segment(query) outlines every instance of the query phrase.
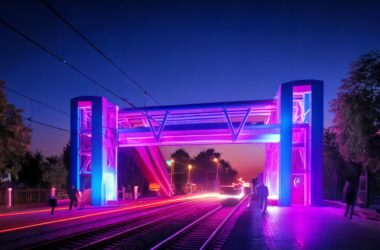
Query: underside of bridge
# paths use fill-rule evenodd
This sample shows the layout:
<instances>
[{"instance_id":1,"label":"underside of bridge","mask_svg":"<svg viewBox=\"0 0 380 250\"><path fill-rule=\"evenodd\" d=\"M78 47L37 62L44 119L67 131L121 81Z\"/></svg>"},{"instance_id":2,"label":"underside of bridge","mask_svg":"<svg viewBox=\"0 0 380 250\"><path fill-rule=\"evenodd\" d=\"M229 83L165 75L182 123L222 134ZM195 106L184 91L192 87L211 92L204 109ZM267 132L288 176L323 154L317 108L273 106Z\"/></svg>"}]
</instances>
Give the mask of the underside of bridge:
<instances>
[{"instance_id":1,"label":"underside of bridge","mask_svg":"<svg viewBox=\"0 0 380 250\"><path fill-rule=\"evenodd\" d=\"M264 169L264 181L269 188L270 198L278 200L280 205L287 206L294 204L319 206L322 200L322 146L323 124L323 82L315 80L301 80L281 84L276 96L269 100L210 103L121 109L108 101L104 97L86 96L74 98L71 102L71 183L81 189L91 188L91 200L93 205L104 205L108 201L117 200L117 180L118 150L124 147L134 148L134 157L147 181L160 184L160 196L170 196L172 192L169 182L167 167L158 146L173 145L227 144L248 143L266 143L266 161Z\"/></svg>"}]
</instances>

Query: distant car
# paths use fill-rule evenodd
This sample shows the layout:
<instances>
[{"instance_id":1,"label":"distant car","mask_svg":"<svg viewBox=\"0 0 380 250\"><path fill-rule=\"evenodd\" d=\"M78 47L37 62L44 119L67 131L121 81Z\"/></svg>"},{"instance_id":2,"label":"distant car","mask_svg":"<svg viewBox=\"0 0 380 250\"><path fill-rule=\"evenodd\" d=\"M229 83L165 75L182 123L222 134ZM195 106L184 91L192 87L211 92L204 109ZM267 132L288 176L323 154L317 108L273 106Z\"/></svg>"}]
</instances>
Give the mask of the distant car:
<instances>
[{"instance_id":1,"label":"distant car","mask_svg":"<svg viewBox=\"0 0 380 250\"><path fill-rule=\"evenodd\" d=\"M234 205L238 203L244 196L244 191L243 187L239 187L232 185L230 186L221 186L220 189L219 196L222 198L221 203L224 205Z\"/></svg>"}]
</instances>

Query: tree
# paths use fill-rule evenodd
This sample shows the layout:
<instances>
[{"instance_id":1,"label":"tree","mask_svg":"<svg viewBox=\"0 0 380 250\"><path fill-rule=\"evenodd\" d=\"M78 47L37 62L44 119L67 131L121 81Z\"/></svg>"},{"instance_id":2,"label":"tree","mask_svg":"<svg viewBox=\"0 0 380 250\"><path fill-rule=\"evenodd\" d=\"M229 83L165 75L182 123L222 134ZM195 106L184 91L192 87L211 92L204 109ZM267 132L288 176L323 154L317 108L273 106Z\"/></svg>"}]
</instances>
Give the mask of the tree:
<instances>
[{"instance_id":1,"label":"tree","mask_svg":"<svg viewBox=\"0 0 380 250\"><path fill-rule=\"evenodd\" d=\"M31 141L31 129L24 124L22 116L22 110L16 108L13 104L9 104L4 92L4 82L0 80L0 174L4 174L11 173L12 178L17 180L23 159L29 150Z\"/></svg>"},{"instance_id":2,"label":"tree","mask_svg":"<svg viewBox=\"0 0 380 250\"><path fill-rule=\"evenodd\" d=\"M54 187L65 190L67 185L67 177L68 173L65 167L65 165L62 157L55 156L51 156L51 157L46 158L46 160L42 165L42 181L44 185L45 186L49 188Z\"/></svg>"},{"instance_id":3,"label":"tree","mask_svg":"<svg viewBox=\"0 0 380 250\"><path fill-rule=\"evenodd\" d=\"M343 79L336 98L331 103L331 109L335 115L333 122L336 128L336 138L339 150L346 162L350 162L361 165L367 170L370 175L374 175L377 179L376 183L380 183L380 151L379 147L380 143L380 51L372 51L360 57L359 60L352 64L347 78Z\"/></svg>"},{"instance_id":4,"label":"tree","mask_svg":"<svg viewBox=\"0 0 380 250\"><path fill-rule=\"evenodd\" d=\"M198 155L191 159L190 156L184 149L179 149L174 152L171 157L174 161L174 181L177 191L182 192L184 191L184 188L187 182L188 169L188 165L191 164L192 165L191 176L192 183L196 183L199 189L208 190L214 190L215 186L214 184L216 180L216 170L219 169L219 179L222 185L231 185L235 180L237 176L237 171L232 168L231 164L227 161L221 158L221 153L217 152L212 148L205 150L201 151ZM218 163L214 161L215 158L218 159Z\"/></svg>"},{"instance_id":5,"label":"tree","mask_svg":"<svg viewBox=\"0 0 380 250\"><path fill-rule=\"evenodd\" d=\"M217 168L216 163L212 160L216 157L219 161L220 159L221 154L215 151L215 149L211 148L210 149L204 150L200 152L196 157L195 155L193 162L194 162L193 179L197 184L199 184L203 185L206 190L211 190L216 186L212 183L216 181L216 172Z\"/></svg>"},{"instance_id":6,"label":"tree","mask_svg":"<svg viewBox=\"0 0 380 250\"><path fill-rule=\"evenodd\" d=\"M42 185L42 181L44 158L40 151L35 153L36 154L27 153L22 164L22 167L20 172L19 173L19 181L26 185L26 186L33 187L37 187Z\"/></svg>"},{"instance_id":7,"label":"tree","mask_svg":"<svg viewBox=\"0 0 380 250\"><path fill-rule=\"evenodd\" d=\"M173 181L175 185L175 188L178 193L184 193L185 191L185 187L187 180L187 167L190 163L190 155L183 149L177 149L172 155L171 153L171 157L174 161L174 170Z\"/></svg>"},{"instance_id":8,"label":"tree","mask_svg":"<svg viewBox=\"0 0 380 250\"><path fill-rule=\"evenodd\" d=\"M66 188L69 189L70 187L70 173L71 165L70 167L71 161L71 155L70 151L71 151L70 145L70 141L64 146L63 151L62 158L66 173L67 173L66 182Z\"/></svg>"},{"instance_id":9,"label":"tree","mask_svg":"<svg viewBox=\"0 0 380 250\"><path fill-rule=\"evenodd\" d=\"M324 190L325 198L332 199L339 199L342 195L342 190L344 182L348 177L356 175L352 169L347 169L347 165L339 151L338 146L336 139L336 134L332 128L327 128L329 129L325 129L323 134L324 138L323 143L324 143L323 150L323 172Z\"/></svg>"},{"instance_id":10,"label":"tree","mask_svg":"<svg viewBox=\"0 0 380 250\"><path fill-rule=\"evenodd\" d=\"M223 185L230 185L234 182L235 182L237 177L238 171L232 168L231 164L227 161L223 159L222 158L219 162L220 166L219 167L219 171L220 183Z\"/></svg>"},{"instance_id":11,"label":"tree","mask_svg":"<svg viewBox=\"0 0 380 250\"><path fill-rule=\"evenodd\" d=\"M193 161L195 166L193 171L194 181L197 183L204 185L206 189L213 189L215 186L211 183L216 181L216 174L217 168L219 172L219 176L220 184L225 185L231 185L236 179L238 172L232 168L231 164L227 161L221 158L221 153L217 152L212 148L202 151L195 157ZM217 162L213 161L217 158Z\"/></svg>"}]
</instances>

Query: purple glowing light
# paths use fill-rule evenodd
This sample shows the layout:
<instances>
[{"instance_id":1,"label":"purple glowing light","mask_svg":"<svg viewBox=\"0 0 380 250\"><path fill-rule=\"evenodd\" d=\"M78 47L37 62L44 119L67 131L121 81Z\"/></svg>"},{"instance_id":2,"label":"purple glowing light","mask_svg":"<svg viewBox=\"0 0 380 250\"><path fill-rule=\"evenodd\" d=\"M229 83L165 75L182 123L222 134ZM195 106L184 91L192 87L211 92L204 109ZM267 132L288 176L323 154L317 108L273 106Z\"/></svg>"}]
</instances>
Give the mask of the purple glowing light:
<instances>
[{"instance_id":1,"label":"purple glowing light","mask_svg":"<svg viewBox=\"0 0 380 250\"><path fill-rule=\"evenodd\" d=\"M80 184L80 175L91 176L93 204L101 205L107 201L116 199L117 179L117 155L119 147L135 147L137 160L141 170L148 182L160 184L160 195L168 196L172 193L165 161L162 156L158 146L173 145L225 144L236 143L266 143L266 161L264 169L263 181L268 187L270 197L277 197L281 205L301 204L306 205L317 205L321 203L322 167L321 156L323 120L323 86L321 81L310 80L289 82L282 84L274 100L197 104L120 109L101 97L80 97L72 100L72 113L80 119L72 121L72 176L72 183ZM295 181L298 185L292 185Z\"/></svg>"}]
</instances>

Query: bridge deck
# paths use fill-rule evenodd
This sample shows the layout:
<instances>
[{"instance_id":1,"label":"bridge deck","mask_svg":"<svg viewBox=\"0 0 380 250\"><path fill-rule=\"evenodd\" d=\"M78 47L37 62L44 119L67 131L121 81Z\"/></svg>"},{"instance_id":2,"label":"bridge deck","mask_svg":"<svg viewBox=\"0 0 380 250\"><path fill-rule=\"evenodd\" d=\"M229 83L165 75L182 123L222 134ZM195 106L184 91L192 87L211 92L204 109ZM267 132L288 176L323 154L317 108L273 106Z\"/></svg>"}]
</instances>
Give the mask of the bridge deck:
<instances>
[{"instance_id":1,"label":"bridge deck","mask_svg":"<svg viewBox=\"0 0 380 250\"><path fill-rule=\"evenodd\" d=\"M167 145L200 144L270 142L279 142L279 126L276 122L276 100L261 100L259 101L248 101L198 104L164 106L124 109L119 111L118 118L119 147L136 146Z\"/></svg>"}]
</instances>

